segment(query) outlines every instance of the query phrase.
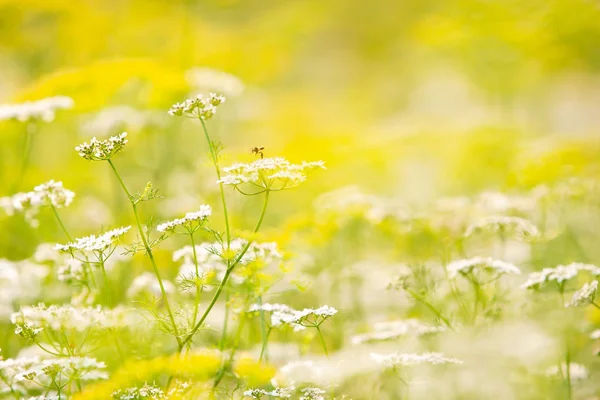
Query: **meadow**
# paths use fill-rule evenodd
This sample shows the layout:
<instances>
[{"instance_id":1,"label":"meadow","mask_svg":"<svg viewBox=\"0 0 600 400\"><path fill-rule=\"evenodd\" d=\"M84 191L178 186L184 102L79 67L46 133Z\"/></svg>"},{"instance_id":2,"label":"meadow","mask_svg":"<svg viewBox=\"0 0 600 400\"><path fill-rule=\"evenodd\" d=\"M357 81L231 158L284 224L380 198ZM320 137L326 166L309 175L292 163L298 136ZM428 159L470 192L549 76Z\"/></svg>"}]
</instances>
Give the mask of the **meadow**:
<instances>
[{"instance_id":1,"label":"meadow","mask_svg":"<svg viewBox=\"0 0 600 400\"><path fill-rule=\"evenodd\" d=\"M600 400L600 247L600 119L596 108L600 101L600 4L590 0L424 1L238 1L0 0L0 398L50 400L163 399Z\"/></svg>"}]
</instances>

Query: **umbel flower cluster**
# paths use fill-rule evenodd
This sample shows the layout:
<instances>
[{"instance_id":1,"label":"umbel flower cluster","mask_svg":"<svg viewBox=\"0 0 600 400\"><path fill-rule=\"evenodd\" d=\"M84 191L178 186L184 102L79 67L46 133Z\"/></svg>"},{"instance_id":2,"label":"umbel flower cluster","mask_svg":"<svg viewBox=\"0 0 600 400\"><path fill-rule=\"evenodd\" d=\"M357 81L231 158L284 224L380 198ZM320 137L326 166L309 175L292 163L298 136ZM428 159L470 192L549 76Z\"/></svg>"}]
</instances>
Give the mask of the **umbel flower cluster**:
<instances>
[{"instance_id":1,"label":"umbel flower cluster","mask_svg":"<svg viewBox=\"0 0 600 400\"><path fill-rule=\"evenodd\" d=\"M492 216L484 218L469 226L467 228L464 234L465 237L473 236L478 233L487 233L498 234L502 237L508 239L515 239L524 241L533 240L541 236L539 229L532 223L524 218L508 216Z\"/></svg>"},{"instance_id":2,"label":"umbel flower cluster","mask_svg":"<svg viewBox=\"0 0 600 400\"><path fill-rule=\"evenodd\" d=\"M463 364L463 361L458 359L445 357L442 353L425 353L421 354L405 353L393 353L387 354L371 353L371 358L377 363L389 368L401 366L408 366L420 364L431 364L435 365L444 364Z\"/></svg>"},{"instance_id":3,"label":"umbel flower cluster","mask_svg":"<svg viewBox=\"0 0 600 400\"><path fill-rule=\"evenodd\" d=\"M23 122L38 120L49 122L53 121L55 118L56 110L63 109L69 109L73 107L74 103L72 98L64 96L55 96L33 101L29 101L17 104L10 104L0 105L0 120L17 120Z\"/></svg>"},{"instance_id":4,"label":"umbel flower cluster","mask_svg":"<svg viewBox=\"0 0 600 400\"><path fill-rule=\"evenodd\" d=\"M109 160L116 154L122 150L127 142L127 132L124 132L118 135L112 136L104 140L99 140L95 137L91 138L90 143L85 142L82 144L75 147L76 150L82 158L93 161Z\"/></svg>"},{"instance_id":5,"label":"umbel flower cluster","mask_svg":"<svg viewBox=\"0 0 600 400\"><path fill-rule=\"evenodd\" d=\"M33 191L18 193L12 196L0 198L0 205L8 215L12 215L18 212L23 213L27 221L33 226L37 226L38 222L36 218L41 208L45 206L51 206L57 209L69 206L75 197L75 193L63 187L63 182L51 180L47 182L34 187Z\"/></svg>"},{"instance_id":6,"label":"umbel flower cluster","mask_svg":"<svg viewBox=\"0 0 600 400\"><path fill-rule=\"evenodd\" d=\"M301 164L293 164L281 157L258 159L251 163L238 163L231 166L223 168L224 174L218 182L233 187L244 194L257 194L266 191L276 191L296 187L306 180L308 171L316 169L325 169L325 165L323 161L308 162L303 161ZM241 186L246 183L245 187Z\"/></svg>"},{"instance_id":7,"label":"umbel flower cluster","mask_svg":"<svg viewBox=\"0 0 600 400\"><path fill-rule=\"evenodd\" d=\"M211 92L207 97L201 94L200 94L194 98L188 99L180 103L177 103L172 106L168 113L172 116L182 116L195 117L204 120L210 119L216 112L218 106L225 102L225 97Z\"/></svg>"},{"instance_id":8,"label":"umbel flower cluster","mask_svg":"<svg viewBox=\"0 0 600 400\"><path fill-rule=\"evenodd\" d=\"M334 315L338 312L335 308L326 305L315 309L306 308L302 310L296 310L284 304L275 304L266 303L262 304L255 304L250 307L248 311L250 313L263 311L271 313L271 327L275 328L280 327L291 326L296 331L304 330L307 327L318 327L326 320Z\"/></svg>"},{"instance_id":9,"label":"umbel flower cluster","mask_svg":"<svg viewBox=\"0 0 600 400\"><path fill-rule=\"evenodd\" d=\"M88 252L92 253L94 252L101 253L110 248L123 235L130 230L131 226L117 228L106 232L98 236L92 235L85 237L76 239L74 243L61 244L57 244L55 248L57 250L73 254L74 251Z\"/></svg>"},{"instance_id":10,"label":"umbel flower cluster","mask_svg":"<svg viewBox=\"0 0 600 400\"><path fill-rule=\"evenodd\" d=\"M532 273L528 276L528 280L520 287L528 289L536 289L548 283L554 282L559 285L577 276L581 272L586 272L594 276L600 275L600 267L591 264L577 263L573 263L566 265L559 265L554 268L545 268L541 271Z\"/></svg>"},{"instance_id":11,"label":"umbel flower cluster","mask_svg":"<svg viewBox=\"0 0 600 400\"><path fill-rule=\"evenodd\" d=\"M594 280L594 281L584 284L584 286L573 294L572 300L565 305L567 307L574 307L585 306L593 303L598 289L598 281Z\"/></svg>"},{"instance_id":12,"label":"umbel flower cluster","mask_svg":"<svg viewBox=\"0 0 600 400\"><path fill-rule=\"evenodd\" d=\"M352 343L356 345L364 343L373 342L392 340L404 336L419 336L447 331L446 328L433 326L427 324L415 319L406 319L408 320L392 321L376 323L373 327L373 331L364 334L356 335L351 338Z\"/></svg>"},{"instance_id":13,"label":"umbel flower cluster","mask_svg":"<svg viewBox=\"0 0 600 400\"><path fill-rule=\"evenodd\" d=\"M186 214L183 218L179 218L157 225L157 231L162 232L171 231L175 231L176 228L180 227L190 233L194 231L204 223L212 213L212 208L208 205L201 205L199 210L194 212L190 212Z\"/></svg>"},{"instance_id":14,"label":"umbel flower cluster","mask_svg":"<svg viewBox=\"0 0 600 400\"><path fill-rule=\"evenodd\" d=\"M520 269L514 265L510 263L488 257L473 257L475 258L454 261L448 264L447 269L449 278L455 278L460 275L467 275L472 274L478 271L487 271L496 276L507 274L514 275L520 275L521 273Z\"/></svg>"}]
</instances>

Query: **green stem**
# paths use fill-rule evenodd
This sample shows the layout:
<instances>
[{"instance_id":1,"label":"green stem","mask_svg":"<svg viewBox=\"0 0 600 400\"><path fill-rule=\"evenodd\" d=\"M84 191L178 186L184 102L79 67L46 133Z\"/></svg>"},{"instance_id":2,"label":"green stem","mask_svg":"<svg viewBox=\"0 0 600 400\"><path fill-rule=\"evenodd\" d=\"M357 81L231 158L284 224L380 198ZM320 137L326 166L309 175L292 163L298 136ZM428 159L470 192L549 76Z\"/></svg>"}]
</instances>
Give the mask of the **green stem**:
<instances>
[{"instance_id":1,"label":"green stem","mask_svg":"<svg viewBox=\"0 0 600 400\"><path fill-rule=\"evenodd\" d=\"M248 239L248 241L242 250L230 266L228 267L224 276L213 296L203 315L192 330L184 339L181 343L182 346L186 345L192 338L195 333L201 326L214 306L230 276L235 266L239 263L253 241ZM256 234L260 228L264 219L269 199L269 191L265 191L265 198L260 215L252 235Z\"/></svg>"},{"instance_id":2,"label":"green stem","mask_svg":"<svg viewBox=\"0 0 600 400\"><path fill-rule=\"evenodd\" d=\"M190 232L190 236L192 247L195 266L195 278L194 280L196 288L196 299L194 307L194 311L193 315L192 326L194 326L196 322L200 301L201 291L201 285L199 281L200 280L199 273L199 268L195 243L192 231Z\"/></svg>"},{"instance_id":3,"label":"green stem","mask_svg":"<svg viewBox=\"0 0 600 400\"><path fill-rule=\"evenodd\" d=\"M424 305L429 309L442 321L443 321L448 328L454 331L454 329L447 318L444 317L439 310L426 300L424 299L420 296L413 292L409 290L405 290L417 301L418 301Z\"/></svg>"},{"instance_id":4,"label":"green stem","mask_svg":"<svg viewBox=\"0 0 600 400\"><path fill-rule=\"evenodd\" d=\"M101 256L99 260L100 261L100 265L103 276L104 281L108 300L108 306L112 308L113 302L112 289L111 289L107 273L106 274L105 261Z\"/></svg>"},{"instance_id":5,"label":"green stem","mask_svg":"<svg viewBox=\"0 0 600 400\"><path fill-rule=\"evenodd\" d=\"M179 347L180 352L183 348L183 345L180 339L176 323L170 306L165 288L151 248L147 240L140 221L137 210L137 205L134 201L133 198L111 160L107 160L131 204L135 218L139 234L141 238L147 254L150 260L156 277L158 281L164 303L173 329L174 335Z\"/></svg>"},{"instance_id":6,"label":"green stem","mask_svg":"<svg viewBox=\"0 0 600 400\"><path fill-rule=\"evenodd\" d=\"M69 242L73 242L73 240L71 236L68 232L64 224L57 211L55 206L52 204L50 204L50 206L60 226L64 233L67 237L69 241Z\"/></svg>"},{"instance_id":7,"label":"green stem","mask_svg":"<svg viewBox=\"0 0 600 400\"><path fill-rule=\"evenodd\" d=\"M327 358L329 357L328 354L328 353L324 339L323 334L322 336L322 331L321 331L319 326L316 326L316 328L318 332L321 343Z\"/></svg>"},{"instance_id":8,"label":"green stem","mask_svg":"<svg viewBox=\"0 0 600 400\"><path fill-rule=\"evenodd\" d=\"M213 143L210 138L209 134L204 121L200 117L200 120L211 154L217 177L220 182L221 176L218 158ZM225 198L224 185L219 182L220 194L223 210L226 229L227 249L229 251L231 240L230 229L227 206Z\"/></svg>"},{"instance_id":9,"label":"green stem","mask_svg":"<svg viewBox=\"0 0 600 400\"><path fill-rule=\"evenodd\" d=\"M265 359L268 363L268 354L267 347L268 337L271 331L271 328L267 334L264 314L264 310L262 308L262 296L258 296L258 303L261 307L260 312L260 316L261 334L262 344L259 362L262 361L263 355L265 355Z\"/></svg>"}]
</instances>

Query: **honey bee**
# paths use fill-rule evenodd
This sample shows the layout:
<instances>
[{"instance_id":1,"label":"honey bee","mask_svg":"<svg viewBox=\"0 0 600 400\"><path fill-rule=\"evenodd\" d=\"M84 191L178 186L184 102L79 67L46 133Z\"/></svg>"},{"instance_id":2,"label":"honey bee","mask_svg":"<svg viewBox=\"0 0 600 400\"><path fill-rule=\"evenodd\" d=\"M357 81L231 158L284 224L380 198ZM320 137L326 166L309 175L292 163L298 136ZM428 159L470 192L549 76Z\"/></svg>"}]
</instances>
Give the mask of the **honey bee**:
<instances>
[{"instance_id":1,"label":"honey bee","mask_svg":"<svg viewBox=\"0 0 600 400\"><path fill-rule=\"evenodd\" d=\"M263 152L265 148L262 146L258 147L253 147L252 149L252 153L256 155L260 155L261 159L264 158L264 154Z\"/></svg>"}]
</instances>

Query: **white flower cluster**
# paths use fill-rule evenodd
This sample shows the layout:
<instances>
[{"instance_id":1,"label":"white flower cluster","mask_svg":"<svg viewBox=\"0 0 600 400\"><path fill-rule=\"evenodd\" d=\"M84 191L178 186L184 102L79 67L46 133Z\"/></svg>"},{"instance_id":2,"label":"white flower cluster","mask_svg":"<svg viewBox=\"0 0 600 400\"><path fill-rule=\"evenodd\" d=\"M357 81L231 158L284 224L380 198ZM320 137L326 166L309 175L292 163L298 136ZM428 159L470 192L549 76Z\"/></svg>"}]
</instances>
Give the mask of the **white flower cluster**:
<instances>
[{"instance_id":1,"label":"white flower cluster","mask_svg":"<svg viewBox=\"0 0 600 400\"><path fill-rule=\"evenodd\" d=\"M434 365L445 364L463 364L463 361L455 358L447 358L441 353L425 353L421 354L409 353L393 353L385 354L371 353L371 358L379 364L383 365L386 367L390 368L398 366L408 366L420 364L430 364Z\"/></svg>"},{"instance_id":2,"label":"white flower cluster","mask_svg":"<svg viewBox=\"0 0 600 400\"><path fill-rule=\"evenodd\" d=\"M456 278L459 275L468 275L473 273L477 270L485 270L491 272L494 276L498 276L506 274L516 275L520 275L521 273L520 269L514 265L510 263L488 257L473 257L475 258L459 260L451 262L447 265L448 277L452 279Z\"/></svg>"},{"instance_id":3,"label":"white flower cluster","mask_svg":"<svg viewBox=\"0 0 600 400\"><path fill-rule=\"evenodd\" d=\"M127 132L124 132L118 135L109 137L108 139L103 140L99 140L95 137L91 138L90 143L85 142L82 144L75 147L76 150L82 158L93 161L109 160L116 154L121 151L128 142L127 138Z\"/></svg>"},{"instance_id":4,"label":"white flower cluster","mask_svg":"<svg viewBox=\"0 0 600 400\"><path fill-rule=\"evenodd\" d=\"M63 182L51 180L47 182L34 187L33 191L28 192L18 193L12 196L0 198L0 207L3 208L8 215L12 215L18 212L24 213L26 219L32 226L36 226L40 223L36 219L41 207L50 205L56 208L61 208L69 206L72 203L75 193L63 187Z\"/></svg>"},{"instance_id":5,"label":"white flower cluster","mask_svg":"<svg viewBox=\"0 0 600 400\"><path fill-rule=\"evenodd\" d=\"M241 95L245 88L243 82L235 76L222 71L215 70L211 68L201 67L195 67L186 71L186 80L195 88L207 91L211 90L232 97Z\"/></svg>"},{"instance_id":6,"label":"white flower cluster","mask_svg":"<svg viewBox=\"0 0 600 400\"><path fill-rule=\"evenodd\" d=\"M145 272L134 279L127 291L127 298L136 298L146 294L148 294L157 298L162 296L160 285L155 275L149 272ZM167 294L175 293L175 286L169 281L163 279L163 286Z\"/></svg>"},{"instance_id":7,"label":"white flower cluster","mask_svg":"<svg viewBox=\"0 0 600 400\"><path fill-rule=\"evenodd\" d=\"M593 282L585 283L583 287L574 293L571 301L566 304L565 307L576 307L585 306L593 303L596 294L598 289L598 281L594 280Z\"/></svg>"},{"instance_id":8,"label":"white flower cluster","mask_svg":"<svg viewBox=\"0 0 600 400\"><path fill-rule=\"evenodd\" d=\"M416 319L409 319L405 320L394 321L375 323L373 332L371 332L354 336L351 339L352 343L356 345L369 342L392 340L402 336L412 335L413 336L419 336L442 332L446 330L444 327L438 327L427 325Z\"/></svg>"},{"instance_id":9,"label":"white flower cluster","mask_svg":"<svg viewBox=\"0 0 600 400\"><path fill-rule=\"evenodd\" d=\"M98 236L92 235L85 237L76 239L74 243L61 244L57 244L55 248L60 251L71 253L77 251L94 253L98 254L103 253L117 243L120 237L130 230L131 226L117 228L106 232Z\"/></svg>"},{"instance_id":10,"label":"white flower cluster","mask_svg":"<svg viewBox=\"0 0 600 400\"><path fill-rule=\"evenodd\" d=\"M104 309L100 306L90 307L78 307L68 304L60 306L53 305L49 306L41 303L36 306L22 306L19 312L11 314L11 322L19 328L26 327L32 329L50 329L55 331L68 330L81 332L90 329L104 329L125 326L127 322L126 318L127 316L126 310L120 308L110 309Z\"/></svg>"},{"instance_id":11,"label":"white flower cluster","mask_svg":"<svg viewBox=\"0 0 600 400\"><path fill-rule=\"evenodd\" d=\"M62 386L73 380L86 381L91 381L107 379L108 375L105 371L106 365L93 358L83 357L75 357L43 360L38 357L19 357L21 358L0 360L0 374L3 378L3 383L22 393L26 393L31 387L32 383L50 388L53 384ZM45 397L49 399L53 397Z\"/></svg>"},{"instance_id":12,"label":"white flower cluster","mask_svg":"<svg viewBox=\"0 0 600 400\"><path fill-rule=\"evenodd\" d=\"M304 161L300 164L293 164L281 157L258 159L251 163L238 163L229 167L223 168L224 175L216 182L232 186L244 194L253 194L240 191L239 185L246 184L252 185L260 191L269 190L277 190L289 189L297 186L306 180L307 175L307 171L317 169L326 169L323 161L307 162Z\"/></svg>"},{"instance_id":13,"label":"white flower cluster","mask_svg":"<svg viewBox=\"0 0 600 400\"><path fill-rule=\"evenodd\" d=\"M508 216L490 216L492 217L487 217L467 227L464 236L467 237L472 236L477 233L483 233L483 232L503 235L508 238L513 238L519 240L530 240L538 238L541 236L539 229L532 223L524 218Z\"/></svg>"},{"instance_id":14,"label":"white flower cluster","mask_svg":"<svg viewBox=\"0 0 600 400\"><path fill-rule=\"evenodd\" d=\"M187 116L200 118L203 120L208 120L215 114L218 106L225 102L225 97L211 92L207 97L201 94L198 95L194 98L188 99L180 103L177 103L172 106L168 113L172 116Z\"/></svg>"},{"instance_id":15,"label":"white flower cluster","mask_svg":"<svg viewBox=\"0 0 600 400\"><path fill-rule=\"evenodd\" d=\"M189 212L182 218L175 219L158 225L156 229L160 232L173 231L178 227L182 227L189 232L193 232L196 228L204 223L212 213L212 208L208 205L201 205L199 210L194 212Z\"/></svg>"},{"instance_id":16,"label":"white flower cluster","mask_svg":"<svg viewBox=\"0 0 600 400\"><path fill-rule=\"evenodd\" d=\"M146 384L141 387L134 387L115 391L112 395L112 399L123 400L162 400L167 398L164 391L159 387L153 384Z\"/></svg>"},{"instance_id":17,"label":"white flower cluster","mask_svg":"<svg viewBox=\"0 0 600 400\"><path fill-rule=\"evenodd\" d=\"M255 399L259 399L264 396L268 396L278 398L291 398L295 390L295 387L290 387L286 388L276 388L271 391L263 390L265 389L253 389L247 390L243 393L245 397L250 397Z\"/></svg>"},{"instance_id":18,"label":"white flower cluster","mask_svg":"<svg viewBox=\"0 0 600 400\"><path fill-rule=\"evenodd\" d=\"M0 321L8 321L14 311L14 304L25 303L39 299L42 293L43 283L45 279L49 274L50 270L48 266L27 260L15 261L11 261L4 259L0 259Z\"/></svg>"},{"instance_id":19,"label":"white flower cluster","mask_svg":"<svg viewBox=\"0 0 600 400\"><path fill-rule=\"evenodd\" d=\"M574 382L584 380L589 377L589 373L586 367L580 364L576 363L569 363L568 368L571 382ZM567 365L563 362L560 367L556 366L551 367L546 370L546 376L555 376L562 377L567 376Z\"/></svg>"},{"instance_id":20,"label":"white flower cluster","mask_svg":"<svg viewBox=\"0 0 600 400\"><path fill-rule=\"evenodd\" d=\"M528 280L520 287L526 289L531 288L535 289L544 284L550 282L555 282L560 284L577 276L580 272L584 271L596 276L600 275L600 267L591 264L577 263L573 263L566 265L559 265L554 268L545 268L541 271L531 273L528 278Z\"/></svg>"},{"instance_id":21,"label":"white flower cluster","mask_svg":"<svg viewBox=\"0 0 600 400\"><path fill-rule=\"evenodd\" d=\"M316 309L312 309L306 308L302 310L296 310L284 304L275 304L266 303L262 304L255 304L250 307L248 311L249 313L262 311L271 313L271 327L275 328L277 327L292 326L295 331L303 330L307 327L318 327L326 320L334 315L338 312L335 308L328 306L322 306Z\"/></svg>"},{"instance_id":22,"label":"white flower cluster","mask_svg":"<svg viewBox=\"0 0 600 400\"><path fill-rule=\"evenodd\" d=\"M324 394L325 396L326 392L326 391L322 389L315 387L305 387L300 390L301 394L299 400L325 400Z\"/></svg>"},{"instance_id":23,"label":"white flower cluster","mask_svg":"<svg viewBox=\"0 0 600 400\"><path fill-rule=\"evenodd\" d=\"M30 101L17 104L10 104L0 105L0 120L17 120L23 122L35 120L42 120L46 122L50 122L54 120L56 110L63 109L69 109L73 107L74 103L72 98L64 96L54 96L35 101Z\"/></svg>"}]
</instances>

